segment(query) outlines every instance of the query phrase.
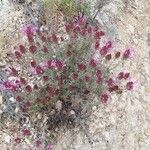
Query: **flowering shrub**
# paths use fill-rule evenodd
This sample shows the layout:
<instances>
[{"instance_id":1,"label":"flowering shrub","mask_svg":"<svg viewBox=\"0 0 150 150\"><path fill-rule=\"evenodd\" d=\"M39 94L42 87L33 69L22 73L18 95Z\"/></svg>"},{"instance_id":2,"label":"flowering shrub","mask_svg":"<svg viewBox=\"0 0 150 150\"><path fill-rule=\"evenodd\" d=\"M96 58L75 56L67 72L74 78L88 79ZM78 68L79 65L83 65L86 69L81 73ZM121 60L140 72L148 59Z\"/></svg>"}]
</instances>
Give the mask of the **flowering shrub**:
<instances>
[{"instance_id":1,"label":"flowering shrub","mask_svg":"<svg viewBox=\"0 0 150 150\"><path fill-rule=\"evenodd\" d=\"M133 51L130 49L125 50L123 53L119 52L111 52L112 46L111 40L105 43L100 42L105 35L106 34L97 27L93 26L87 26L87 22L86 18L78 16L75 21L70 22L65 25L66 35L58 35L54 33L50 34L38 31L37 28L32 25L23 28L23 32L28 40L28 47L21 44L18 46L18 50L15 51L13 57L14 61L14 65L9 65L6 70L9 75L14 77L13 80L8 80L1 84L1 88L9 90L14 93L14 95L20 107L20 111L26 112L31 110L36 107L40 112L43 107L51 107L57 100L61 100L63 102L68 101L72 101L75 95L86 96L92 94L97 94L100 98L102 102L107 102L108 99L111 92L121 93L124 89L122 85L120 87L120 81L126 80L127 82L124 87L128 90L132 90L134 85L133 81L128 81L130 77L130 72L121 72L116 75L112 79L110 71L106 63L118 60L119 59L124 60L128 59L133 55ZM19 65L19 68L15 67Z\"/></svg>"},{"instance_id":2,"label":"flowering shrub","mask_svg":"<svg viewBox=\"0 0 150 150\"><path fill-rule=\"evenodd\" d=\"M131 76L129 72L122 71L112 74L111 64L122 62L123 60L127 60L133 56L133 51L130 49L125 50L123 53L119 51L112 51L113 43L107 39L105 33L97 26L93 26L88 23L86 18L82 16L76 16L75 20L65 23L65 33L61 35L61 34L42 32L32 25L23 28L23 32L28 42L27 44L20 44L13 54L9 55L13 58L13 63L8 65L6 69L7 74L11 76L8 80L1 84L1 89L13 92L16 102L19 107L18 113L23 114L29 113L31 116L37 112L50 112L52 109L61 110L67 114L71 110L75 110L75 107L80 105L81 101L76 100L77 96L83 99L92 95L97 95L102 103L108 103L112 93L120 94L125 90L131 91L134 87L134 81L131 80ZM31 136L32 134L28 129L22 130L24 136ZM15 140L16 143L20 143L21 139L18 136ZM40 145L40 140L35 144ZM59 101L60 105L56 107Z\"/></svg>"}]
</instances>

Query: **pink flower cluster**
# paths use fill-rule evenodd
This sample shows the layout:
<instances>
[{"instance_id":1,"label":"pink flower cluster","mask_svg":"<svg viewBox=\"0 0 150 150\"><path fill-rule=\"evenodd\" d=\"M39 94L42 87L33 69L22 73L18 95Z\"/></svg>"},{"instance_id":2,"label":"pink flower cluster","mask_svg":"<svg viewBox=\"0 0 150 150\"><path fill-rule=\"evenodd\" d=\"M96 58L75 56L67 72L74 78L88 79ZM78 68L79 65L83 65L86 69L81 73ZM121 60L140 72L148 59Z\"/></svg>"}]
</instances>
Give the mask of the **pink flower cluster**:
<instances>
[{"instance_id":1,"label":"pink flower cluster","mask_svg":"<svg viewBox=\"0 0 150 150\"><path fill-rule=\"evenodd\" d=\"M12 92L18 92L19 90L20 84L19 80L9 80L5 81L5 82L0 84L0 90L8 90Z\"/></svg>"},{"instance_id":2,"label":"pink flower cluster","mask_svg":"<svg viewBox=\"0 0 150 150\"><path fill-rule=\"evenodd\" d=\"M26 24L28 25L24 25L21 30L23 34L23 35L27 36L35 34L38 30L38 29L35 25L31 24Z\"/></svg>"},{"instance_id":3,"label":"pink flower cluster","mask_svg":"<svg viewBox=\"0 0 150 150\"><path fill-rule=\"evenodd\" d=\"M120 82L126 82L124 89L131 91L134 87L134 82L130 78L130 72L119 72L117 76L114 78L109 74L106 75L107 70L110 70L103 63L112 61L119 60L123 61L133 57L133 49L127 49L123 52L117 51L111 51L113 45L112 41L108 41L101 46L101 40L106 34L97 26L89 25L86 17L82 16L76 16L73 21L66 23L65 28L68 35L69 39L66 40L62 35L60 36L55 33L47 34L39 31L35 26L31 25L26 26L23 28L23 32L28 39L29 44L26 48L22 43L14 53L17 62L23 61L22 60L29 55L32 57L25 62L28 72L35 76L39 77L42 82L45 89L45 96L41 98L36 97L35 100L38 103L42 103L47 104L54 99L60 97L64 98L71 97L72 93L77 93L78 90L85 95L88 95L93 93L97 93L100 98L102 102L106 103L110 96L112 92L120 94L124 91L123 86L120 85ZM37 81L31 85L28 81L27 76L25 77L19 77L19 85L23 88L22 89L29 94L36 91L40 91L41 85ZM15 67L9 67L9 75L18 77L19 76L18 71ZM19 87L13 84L4 83L3 86L8 89L15 91ZM18 102L23 100L23 98L19 96L15 96ZM63 49L58 41L64 42L64 47ZM37 37L41 42L35 42ZM78 41L82 41L83 46L79 44ZM98 52L98 58L94 57ZM64 95L68 92L63 91L68 91L69 95ZM80 84L84 84L83 89ZM88 44L91 42L91 45L87 45L88 40ZM60 51L55 49L59 49L63 51ZM88 56L90 53L92 56ZM26 103L23 105L27 105Z\"/></svg>"},{"instance_id":4,"label":"pink flower cluster","mask_svg":"<svg viewBox=\"0 0 150 150\"><path fill-rule=\"evenodd\" d=\"M32 60L30 63L31 68L29 69L33 74L40 75L44 74L45 71L50 69L54 69L58 71L61 71L65 65L64 61L58 60L52 59L54 60L48 60L39 64L37 64L35 60Z\"/></svg>"}]
</instances>

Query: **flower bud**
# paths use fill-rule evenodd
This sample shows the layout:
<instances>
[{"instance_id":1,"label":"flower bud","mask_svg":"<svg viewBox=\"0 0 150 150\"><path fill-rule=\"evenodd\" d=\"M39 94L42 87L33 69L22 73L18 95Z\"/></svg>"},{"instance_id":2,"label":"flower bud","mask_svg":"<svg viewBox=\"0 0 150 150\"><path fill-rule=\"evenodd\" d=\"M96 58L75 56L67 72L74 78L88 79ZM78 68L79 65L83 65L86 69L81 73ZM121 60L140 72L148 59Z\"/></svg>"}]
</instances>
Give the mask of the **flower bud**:
<instances>
[{"instance_id":1,"label":"flower bud","mask_svg":"<svg viewBox=\"0 0 150 150\"><path fill-rule=\"evenodd\" d=\"M33 54L36 52L37 48L35 45L33 45L29 47L29 51Z\"/></svg>"},{"instance_id":2,"label":"flower bud","mask_svg":"<svg viewBox=\"0 0 150 150\"><path fill-rule=\"evenodd\" d=\"M108 101L109 97L107 94L102 94L100 97L102 103L106 103Z\"/></svg>"}]
</instances>

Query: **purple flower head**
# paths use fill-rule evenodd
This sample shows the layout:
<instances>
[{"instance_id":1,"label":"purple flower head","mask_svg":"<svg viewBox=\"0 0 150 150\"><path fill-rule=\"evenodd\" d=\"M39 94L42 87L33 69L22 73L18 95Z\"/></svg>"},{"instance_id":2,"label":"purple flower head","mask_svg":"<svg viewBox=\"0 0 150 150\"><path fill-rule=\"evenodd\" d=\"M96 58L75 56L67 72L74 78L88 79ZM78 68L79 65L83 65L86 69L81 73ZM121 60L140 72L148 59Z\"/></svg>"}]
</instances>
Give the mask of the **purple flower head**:
<instances>
[{"instance_id":1,"label":"purple flower head","mask_svg":"<svg viewBox=\"0 0 150 150\"><path fill-rule=\"evenodd\" d=\"M133 81L129 81L131 82L127 82L126 87L127 90L133 90L133 87L134 85Z\"/></svg>"},{"instance_id":2,"label":"purple flower head","mask_svg":"<svg viewBox=\"0 0 150 150\"><path fill-rule=\"evenodd\" d=\"M108 48L105 46L101 48L100 51L101 56L102 55L106 55L108 52Z\"/></svg>"},{"instance_id":3,"label":"purple flower head","mask_svg":"<svg viewBox=\"0 0 150 150\"><path fill-rule=\"evenodd\" d=\"M87 18L86 17L82 15L79 15L75 17L75 23L81 25L85 25L87 21Z\"/></svg>"},{"instance_id":4,"label":"purple flower head","mask_svg":"<svg viewBox=\"0 0 150 150\"><path fill-rule=\"evenodd\" d=\"M109 87L110 87L114 86L116 81L112 78L110 78L106 81L108 86Z\"/></svg>"},{"instance_id":5,"label":"purple flower head","mask_svg":"<svg viewBox=\"0 0 150 150\"><path fill-rule=\"evenodd\" d=\"M52 59L54 60L49 60L45 62L40 63L40 65L43 70L50 69L56 69L60 70L65 66L64 62L59 60L56 60Z\"/></svg>"},{"instance_id":6,"label":"purple flower head","mask_svg":"<svg viewBox=\"0 0 150 150\"><path fill-rule=\"evenodd\" d=\"M28 71L29 69L29 73L31 73L33 75L42 75L44 73L44 69L39 65L34 68L32 67L29 67Z\"/></svg>"},{"instance_id":7,"label":"purple flower head","mask_svg":"<svg viewBox=\"0 0 150 150\"><path fill-rule=\"evenodd\" d=\"M78 78L78 74L77 73L73 73L72 75L72 79L75 80L79 79Z\"/></svg>"},{"instance_id":8,"label":"purple flower head","mask_svg":"<svg viewBox=\"0 0 150 150\"><path fill-rule=\"evenodd\" d=\"M41 62L39 65L39 67L40 65L43 70L47 70L48 68L48 66L47 61L43 61L45 62Z\"/></svg>"},{"instance_id":9,"label":"purple flower head","mask_svg":"<svg viewBox=\"0 0 150 150\"><path fill-rule=\"evenodd\" d=\"M17 59L19 59L23 56L22 55L19 51L15 51L15 53L14 54Z\"/></svg>"},{"instance_id":10,"label":"purple flower head","mask_svg":"<svg viewBox=\"0 0 150 150\"><path fill-rule=\"evenodd\" d=\"M23 54L27 53L26 52L26 48L22 45L20 43L19 47L19 51Z\"/></svg>"},{"instance_id":11,"label":"purple flower head","mask_svg":"<svg viewBox=\"0 0 150 150\"><path fill-rule=\"evenodd\" d=\"M86 70L86 65L82 63L78 64L80 63L77 64L78 68L79 71L83 71Z\"/></svg>"},{"instance_id":12,"label":"purple flower head","mask_svg":"<svg viewBox=\"0 0 150 150\"><path fill-rule=\"evenodd\" d=\"M87 30L87 31L89 34L92 33L92 27L90 25Z\"/></svg>"},{"instance_id":13,"label":"purple flower head","mask_svg":"<svg viewBox=\"0 0 150 150\"><path fill-rule=\"evenodd\" d=\"M105 58L107 61L111 60L112 56L111 54L107 54L105 57Z\"/></svg>"},{"instance_id":14,"label":"purple flower head","mask_svg":"<svg viewBox=\"0 0 150 150\"><path fill-rule=\"evenodd\" d=\"M19 144L21 142L21 138L18 137L14 139L15 145Z\"/></svg>"},{"instance_id":15,"label":"purple flower head","mask_svg":"<svg viewBox=\"0 0 150 150\"><path fill-rule=\"evenodd\" d=\"M52 150L52 145L50 144L48 144L44 150Z\"/></svg>"},{"instance_id":16,"label":"purple flower head","mask_svg":"<svg viewBox=\"0 0 150 150\"><path fill-rule=\"evenodd\" d=\"M99 69L97 69L96 72L96 77L102 77L102 71Z\"/></svg>"},{"instance_id":17,"label":"purple flower head","mask_svg":"<svg viewBox=\"0 0 150 150\"><path fill-rule=\"evenodd\" d=\"M73 31L76 33L80 32L81 30L79 25L77 24L74 29Z\"/></svg>"},{"instance_id":18,"label":"purple flower head","mask_svg":"<svg viewBox=\"0 0 150 150\"><path fill-rule=\"evenodd\" d=\"M117 77L119 81L120 80L125 79L126 80L130 77L130 73L128 71L124 70L124 71L118 73Z\"/></svg>"},{"instance_id":19,"label":"purple flower head","mask_svg":"<svg viewBox=\"0 0 150 150\"><path fill-rule=\"evenodd\" d=\"M123 59L128 59L133 57L134 53L135 52L131 49L126 49L123 54Z\"/></svg>"},{"instance_id":20,"label":"purple flower head","mask_svg":"<svg viewBox=\"0 0 150 150\"><path fill-rule=\"evenodd\" d=\"M53 69L55 67L55 63L54 60L49 60L48 59L47 64L48 69Z\"/></svg>"},{"instance_id":21,"label":"purple flower head","mask_svg":"<svg viewBox=\"0 0 150 150\"><path fill-rule=\"evenodd\" d=\"M126 70L124 70L124 77L122 77L126 80L130 78L130 73Z\"/></svg>"},{"instance_id":22,"label":"purple flower head","mask_svg":"<svg viewBox=\"0 0 150 150\"><path fill-rule=\"evenodd\" d=\"M95 68L96 67L98 62L97 61L96 59L91 58L89 64L91 67Z\"/></svg>"},{"instance_id":23,"label":"purple flower head","mask_svg":"<svg viewBox=\"0 0 150 150\"><path fill-rule=\"evenodd\" d=\"M98 49L100 45L99 41L96 41L95 44L95 49Z\"/></svg>"},{"instance_id":24,"label":"purple flower head","mask_svg":"<svg viewBox=\"0 0 150 150\"><path fill-rule=\"evenodd\" d=\"M63 69L64 65L64 62L59 60L55 60L55 65L56 69L60 70Z\"/></svg>"},{"instance_id":25,"label":"purple flower head","mask_svg":"<svg viewBox=\"0 0 150 150\"><path fill-rule=\"evenodd\" d=\"M20 82L17 80L9 80L5 81L5 82L0 84L0 90L9 90L13 92L17 92L18 91L20 86Z\"/></svg>"},{"instance_id":26,"label":"purple flower head","mask_svg":"<svg viewBox=\"0 0 150 150\"><path fill-rule=\"evenodd\" d=\"M101 95L100 98L100 99L102 103L106 103L108 101L109 97L107 93L105 93Z\"/></svg>"},{"instance_id":27,"label":"purple flower head","mask_svg":"<svg viewBox=\"0 0 150 150\"><path fill-rule=\"evenodd\" d=\"M137 89L139 86L138 81L134 80L136 79L131 79L130 77L130 79L126 84L126 88L128 91L132 91Z\"/></svg>"},{"instance_id":28,"label":"purple flower head","mask_svg":"<svg viewBox=\"0 0 150 150\"><path fill-rule=\"evenodd\" d=\"M70 32L73 28L73 23L70 23L65 25L66 29L66 32Z\"/></svg>"},{"instance_id":29,"label":"purple flower head","mask_svg":"<svg viewBox=\"0 0 150 150\"><path fill-rule=\"evenodd\" d=\"M99 84L102 82L102 77L98 76L96 78L96 83Z\"/></svg>"},{"instance_id":30,"label":"purple flower head","mask_svg":"<svg viewBox=\"0 0 150 150\"><path fill-rule=\"evenodd\" d=\"M38 139L38 141L37 139L35 143L36 147L41 147L43 143L44 142L40 139Z\"/></svg>"},{"instance_id":31,"label":"purple flower head","mask_svg":"<svg viewBox=\"0 0 150 150\"><path fill-rule=\"evenodd\" d=\"M119 72L117 76L118 79L121 80L124 78L124 72Z\"/></svg>"},{"instance_id":32,"label":"purple flower head","mask_svg":"<svg viewBox=\"0 0 150 150\"><path fill-rule=\"evenodd\" d=\"M47 63L47 67L50 69L54 69L56 65L55 60L48 60Z\"/></svg>"},{"instance_id":33,"label":"purple flower head","mask_svg":"<svg viewBox=\"0 0 150 150\"><path fill-rule=\"evenodd\" d=\"M26 129L23 129L22 132L24 136L31 136L31 134L32 134L30 130Z\"/></svg>"},{"instance_id":34,"label":"purple flower head","mask_svg":"<svg viewBox=\"0 0 150 150\"><path fill-rule=\"evenodd\" d=\"M14 67L7 67L5 70L8 75L11 76L15 76L19 73L18 72Z\"/></svg>"},{"instance_id":35,"label":"purple flower head","mask_svg":"<svg viewBox=\"0 0 150 150\"><path fill-rule=\"evenodd\" d=\"M96 32L94 36L95 39L99 39L106 34L102 31L96 31Z\"/></svg>"},{"instance_id":36,"label":"purple flower head","mask_svg":"<svg viewBox=\"0 0 150 150\"><path fill-rule=\"evenodd\" d=\"M31 61L32 63L31 62L31 67L29 68L29 72L33 74L34 75L39 75L43 74L46 69L47 71L48 67L47 62L42 62L37 65L35 61Z\"/></svg>"},{"instance_id":37,"label":"purple flower head","mask_svg":"<svg viewBox=\"0 0 150 150\"><path fill-rule=\"evenodd\" d=\"M51 37L52 42L57 43L58 42L58 38L56 34L53 33Z\"/></svg>"},{"instance_id":38,"label":"purple flower head","mask_svg":"<svg viewBox=\"0 0 150 150\"><path fill-rule=\"evenodd\" d=\"M30 93L31 91L32 93L32 87L29 85L28 84L25 88L26 92Z\"/></svg>"},{"instance_id":39,"label":"purple flower head","mask_svg":"<svg viewBox=\"0 0 150 150\"><path fill-rule=\"evenodd\" d=\"M23 35L28 36L30 36L36 33L38 29L35 25L31 24L27 24L29 25L24 25L21 30L23 34Z\"/></svg>"},{"instance_id":40,"label":"purple flower head","mask_svg":"<svg viewBox=\"0 0 150 150\"><path fill-rule=\"evenodd\" d=\"M38 66L35 68L37 75L40 75L44 73L44 69L43 71L42 67Z\"/></svg>"},{"instance_id":41,"label":"purple flower head","mask_svg":"<svg viewBox=\"0 0 150 150\"><path fill-rule=\"evenodd\" d=\"M108 48L111 48L112 46L112 42L110 41L109 40L106 44L107 49Z\"/></svg>"}]
</instances>

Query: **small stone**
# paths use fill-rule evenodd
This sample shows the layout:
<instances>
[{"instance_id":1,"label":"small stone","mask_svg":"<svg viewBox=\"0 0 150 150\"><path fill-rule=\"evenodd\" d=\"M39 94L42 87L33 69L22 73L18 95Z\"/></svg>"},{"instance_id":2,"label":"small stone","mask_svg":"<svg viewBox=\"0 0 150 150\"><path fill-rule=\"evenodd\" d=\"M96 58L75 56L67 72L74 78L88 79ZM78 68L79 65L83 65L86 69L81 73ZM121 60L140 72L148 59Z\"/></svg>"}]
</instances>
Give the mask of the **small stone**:
<instances>
[{"instance_id":1,"label":"small stone","mask_svg":"<svg viewBox=\"0 0 150 150\"><path fill-rule=\"evenodd\" d=\"M145 93L150 93L150 88L149 87L145 87Z\"/></svg>"},{"instance_id":2,"label":"small stone","mask_svg":"<svg viewBox=\"0 0 150 150\"><path fill-rule=\"evenodd\" d=\"M7 109L7 106L3 104L1 105L4 111L5 110Z\"/></svg>"},{"instance_id":3,"label":"small stone","mask_svg":"<svg viewBox=\"0 0 150 150\"><path fill-rule=\"evenodd\" d=\"M14 97L12 97L10 98L8 99L13 103L16 101Z\"/></svg>"},{"instance_id":4,"label":"small stone","mask_svg":"<svg viewBox=\"0 0 150 150\"><path fill-rule=\"evenodd\" d=\"M95 106L93 106L92 109L95 110L98 108Z\"/></svg>"},{"instance_id":5,"label":"small stone","mask_svg":"<svg viewBox=\"0 0 150 150\"><path fill-rule=\"evenodd\" d=\"M55 107L59 112L62 108L62 100L61 102L60 100L56 102L56 105Z\"/></svg>"},{"instance_id":6,"label":"small stone","mask_svg":"<svg viewBox=\"0 0 150 150\"><path fill-rule=\"evenodd\" d=\"M60 130L57 128L54 130L57 132Z\"/></svg>"},{"instance_id":7,"label":"small stone","mask_svg":"<svg viewBox=\"0 0 150 150\"><path fill-rule=\"evenodd\" d=\"M3 102L3 98L1 94L0 97L0 106Z\"/></svg>"},{"instance_id":8,"label":"small stone","mask_svg":"<svg viewBox=\"0 0 150 150\"><path fill-rule=\"evenodd\" d=\"M10 143L11 139L12 138L8 135L5 135L4 138L4 140L6 143Z\"/></svg>"},{"instance_id":9,"label":"small stone","mask_svg":"<svg viewBox=\"0 0 150 150\"><path fill-rule=\"evenodd\" d=\"M29 139L25 138L25 142L30 145L31 145L31 141L30 143Z\"/></svg>"},{"instance_id":10,"label":"small stone","mask_svg":"<svg viewBox=\"0 0 150 150\"><path fill-rule=\"evenodd\" d=\"M105 131L107 132L104 132L104 136L107 141L110 141L110 136L109 132Z\"/></svg>"},{"instance_id":11,"label":"small stone","mask_svg":"<svg viewBox=\"0 0 150 150\"><path fill-rule=\"evenodd\" d=\"M106 13L102 13L101 16L101 20L105 23L109 22L109 17Z\"/></svg>"},{"instance_id":12,"label":"small stone","mask_svg":"<svg viewBox=\"0 0 150 150\"><path fill-rule=\"evenodd\" d=\"M73 110L71 110L70 113L71 115L75 115L75 111Z\"/></svg>"},{"instance_id":13,"label":"small stone","mask_svg":"<svg viewBox=\"0 0 150 150\"><path fill-rule=\"evenodd\" d=\"M134 26L133 26L129 24L127 28L128 28L129 32L131 32L133 35L134 31Z\"/></svg>"},{"instance_id":14,"label":"small stone","mask_svg":"<svg viewBox=\"0 0 150 150\"><path fill-rule=\"evenodd\" d=\"M41 113L40 112L37 116L38 119L41 119L42 117Z\"/></svg>"},{"instance_id":15,"label":"small stone","mask_svg":"<svg viewBox=\"0 0 150 150\"><path fill-rule=\"evenodd\" d=\"M19 110L19 107L16 107L15 110L16 115L17 114Z\"/></svg>"},{"instance_id":16,"label":"small stone","mask_svg":"<svg viewBox=\"0 0 150 150\"><path fill-rule=\"evenodd\" d=\"M44 116L43 123L45 123L48 119L48 117L46 116Z\"/></svg>"},{"instance_id":17,"label":"small stone","mask_svg":"<svg viewBox=\"0 0 150 150\"><path fill-rule=\"evenodd\" d=\"M138 44L138 40L137 39L133 39L134 43L137 44Z\"/></svg>"},{"instance_id":18,"label":"small stone","mask_svg":"<svg viewBox=\"0 0 150 150\"><path fill-rule=\"evenodd\" d=\"M55 114L55 110L53 108L50 113L50 115L54 115Z\"/></svg>"},{"instance_id":19,"label":"small stone","mask_svg":"<svg viewBox=\"0 0 150 150\"><path fill-rule=\"evenodd\" d=\"M2 67L6 66L6 61L0 61L0 67Z\"/></svg>"}]
</instances>

